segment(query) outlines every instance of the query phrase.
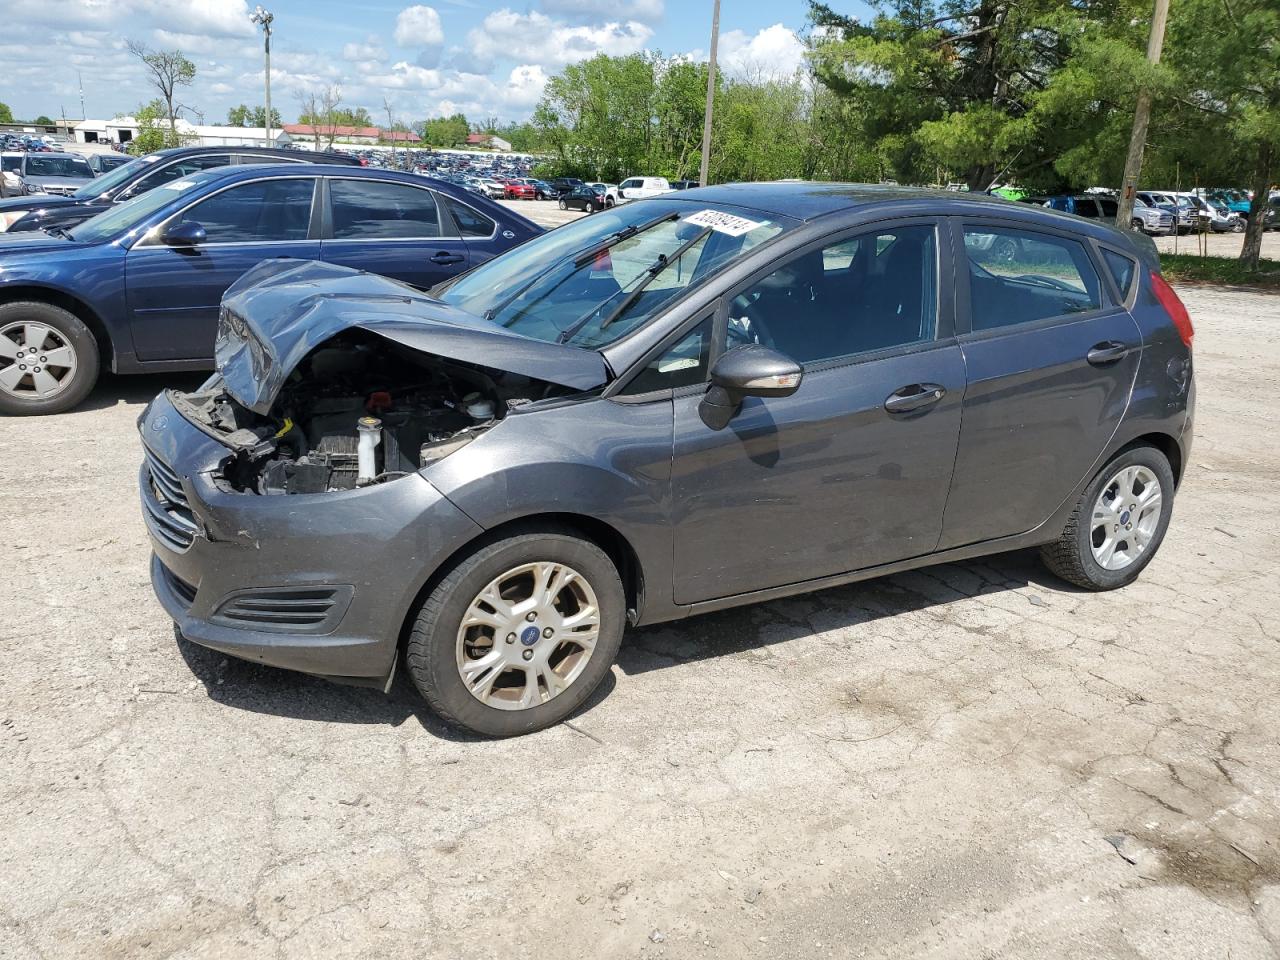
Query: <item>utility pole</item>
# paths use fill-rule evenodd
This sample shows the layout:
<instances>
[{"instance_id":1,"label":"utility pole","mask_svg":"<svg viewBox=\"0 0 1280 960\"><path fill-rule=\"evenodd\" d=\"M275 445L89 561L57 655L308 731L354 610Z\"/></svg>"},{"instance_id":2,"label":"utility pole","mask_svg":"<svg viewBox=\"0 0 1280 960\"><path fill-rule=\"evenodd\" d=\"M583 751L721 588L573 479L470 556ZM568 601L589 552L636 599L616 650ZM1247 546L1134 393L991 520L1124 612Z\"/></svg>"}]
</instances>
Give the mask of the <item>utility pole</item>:
<instances>
[{"instance_id":1,"label":"utility pole","mask_svg":"<svg viewBox=\"0 0 1280 960\"><path fill-rule=\"evenodd\" d=\"M82 116L82 121L86 120L84 93L82 77L81 73L78 69L77 73L79 88L79 93Z\"/></svg>"},{"instance_id":2,"label":"utility pole","mask_svg":"<svg viewBox=\"0 0 1280 960\"><path fill-rule=\"evenodd\" d=\"M711 141L713 107L716 79L716 68L720 7L720 0L713 0L713 14L708 71L708 79L705 109L699 184L703 186L707 186Z\"/></svg>"},{"instance_id":3,"label":"utility pole","mask_svg":"<svg viewBox=\"0 0 1280 960\"><path fill-rule=\"evenodd\" d=\"M271 26L274 16L259 4L251 16L251 21L262 26L264 33L265 83L265 114L264 118L265 136L265 146L272 147L272 115L270 85L270 52Z\"/></svg>"},{"instance_id":4,"label":"utility pole","mask_svg":"<svg viewBox=\"0 0 1280 960\"><path fill-rule=\"evenodd\" d=\"M1138 180L1140 176L1153 96L1145 86L1138 95L1116 218L1116 226L1126 230L1130 224ZM1153 66L1160 61L1169 9L1170 0L1155 0L1155 6L1148 43L1147 60Z\"/></svg>"}]
</instances>

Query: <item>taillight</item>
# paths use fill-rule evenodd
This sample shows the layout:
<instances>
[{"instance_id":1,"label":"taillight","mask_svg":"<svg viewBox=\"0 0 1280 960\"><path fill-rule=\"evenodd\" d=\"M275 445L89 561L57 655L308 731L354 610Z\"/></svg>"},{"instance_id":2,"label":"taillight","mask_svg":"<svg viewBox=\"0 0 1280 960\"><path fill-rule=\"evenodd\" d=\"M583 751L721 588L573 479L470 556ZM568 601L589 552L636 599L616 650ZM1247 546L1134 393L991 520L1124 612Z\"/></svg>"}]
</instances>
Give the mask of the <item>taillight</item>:
<instances>
[{"instance_id":1,"label":"taillight","mask_svg":"<svg viewBox=\"0 0 1280 960\"><path fill-rule=\"evenodd\" d=\"M1153 293L1172 321L1186 347L1191 348L1194 336L1194 329L1187 309L1169 283L1159 273L1151 272L1150 277Z\"/></svg>"}]
</instances>

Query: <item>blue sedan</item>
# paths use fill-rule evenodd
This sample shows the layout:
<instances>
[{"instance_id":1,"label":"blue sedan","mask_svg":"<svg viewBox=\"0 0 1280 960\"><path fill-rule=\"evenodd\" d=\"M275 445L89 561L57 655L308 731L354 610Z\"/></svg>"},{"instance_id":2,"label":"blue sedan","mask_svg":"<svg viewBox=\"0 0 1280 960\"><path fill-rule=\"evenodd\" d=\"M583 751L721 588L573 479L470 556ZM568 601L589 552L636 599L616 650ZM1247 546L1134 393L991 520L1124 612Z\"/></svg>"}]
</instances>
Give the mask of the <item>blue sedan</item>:
<instances>
[{"instance_id":1,"label":"blue sedan","mask_svg":"<svg viewBox=\"0 0 1280 960\"><path fill-rule=\"evenodd\" d=\"M339 264L391 277L421 289L429 288L543 232L539 226L493 202L446 182L387 171L331 165L239 166L211 170L165 184L73 228L0 236L0 413L51 414L75 407L91 389L103 363L119 374L211 368L216 324L223 292L244 272L264 259L288 257Z\"/></svg>"}]
</instances>

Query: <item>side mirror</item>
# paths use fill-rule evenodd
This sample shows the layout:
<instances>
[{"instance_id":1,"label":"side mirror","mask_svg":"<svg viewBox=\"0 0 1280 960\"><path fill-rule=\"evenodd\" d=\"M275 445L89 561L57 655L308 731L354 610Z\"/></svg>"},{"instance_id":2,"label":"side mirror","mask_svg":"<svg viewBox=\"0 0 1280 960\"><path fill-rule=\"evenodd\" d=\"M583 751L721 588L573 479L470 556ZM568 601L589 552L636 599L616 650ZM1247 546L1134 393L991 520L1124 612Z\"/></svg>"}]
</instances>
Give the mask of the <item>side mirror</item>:
<instances>
[{"instance_id":1,"label":"side mirror","mask_svg":"<svg viewBox=\"0 0 1280 960\"><path fill-rule=\"evenodd\" d=\"M196 221L182 221L168 225L160 236L161 241L167 245L177 247L193 247L205 242L208 238L204 227Z\"/></svg>"},{"instance_id":2,"label":"side mirror","mask_svg":"<svg viewBox=\"0 0 1280 960\"><path fill-rule=\"evenodd\" d=\"M723 429L738 411L744 397L785 397L794 394L801 384L804 371L798 363L780 352L757 344L748 344L728 351L717 360L710 372L712 384L699 406L699 414L704 423L713 430Z\"/></svg>"}]
</instances>

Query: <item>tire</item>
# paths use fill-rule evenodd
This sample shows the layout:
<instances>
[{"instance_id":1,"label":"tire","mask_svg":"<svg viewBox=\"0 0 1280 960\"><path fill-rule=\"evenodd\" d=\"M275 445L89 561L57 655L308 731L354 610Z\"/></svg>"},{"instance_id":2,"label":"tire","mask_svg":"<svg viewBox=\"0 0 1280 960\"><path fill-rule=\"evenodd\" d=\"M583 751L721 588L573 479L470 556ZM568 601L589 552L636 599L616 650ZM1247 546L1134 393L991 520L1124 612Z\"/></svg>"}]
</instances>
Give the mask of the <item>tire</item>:
<instances>
[{"instance_id":1,"label":"tire","mask_svg":"<svg viewBox=\"0 0 1280 960\"><path fill-rule=\"evenodd\" d=\"M80 319L62 308L41 301L16 301L0 305L0 357L0 413L11 415L42 415L59 413L72 409L84 400L97 381L100 363L99 347L93 335ZM31 371L9 386L10 379L16 376L12 369L23 365L29 346L25 331L33 327L46 331L40 343L49 353L36 355L36 362L30 365ZM55 392L42 396L38 393L37 370L52 377L59 384ZM70 361L68 367L48 363L47 368L40 366L40 358L56 350ZM9 353L21 353L22 357L10 358Z\"/></svg>"},{"instance_id":2,"label":"tire","mask_svg":"<svg viewBox=\"0 0 1280 960\"><path fill-rule=\"evenodd\" d=\"M1172 514L1175 480L1168 459L1157 449L1146 445L1123 450L1103 468L1084 491L1058 540L1041 548L1041 559L1051 572L1066 581L1084 589L1098 591L1117 589L1133 582L1151 561L1162 543ZM1158 516L1153 517L1141 504L1151 486L1148 482L1134 498L1140 508L1130 512L1122 502L1113 514L1101 509L1104 492L1111 490L1114 479L1128 470L1155 480L1159 497ZM1099 561L1095 542L1097 535L1111 525L1113 536L1125 522L1132 538L1122 532L1114 538L1127 549L1114 548L1113 561L1123 552L1131 557L1123 566L1110 568ZM1135 545L1144 535L1142 531L1150 516L1151 521L1145 534L1146 542L1135 555ZM1105 532L1102 552L1105 557Z\"/></svg>"},{"instance_id":3,"label":"tire","mask_svg":"<svg viewBox=\"0 0 1280 960\"><path fill-rule=\"evenodd\" d=\"M563 210L567 210L568 206L565 200L561 199L559 202L559 209Z\"/></svg>"},{"instance_id":4,"label":"tire","mask_svg":"<svg viewBox=\"0 0 1280 960\"><path fill-rule=\"evenodd\" d=\"M615 205L615 201L610 197L606 197L605 202L605 208L611 208Z\"/></svg>"},{"instance_id":5,"label":"tire","mask_svg":"<svg viewBox=\"0 0 1280 960\"><path fill-rule=\"evenodd\" d=\"M625 626L626 606L622 584L614 564L602 549L565 528L529 528L481 546L453 567L424 600L410 632L406 650L406 665L415 685L436 714L447 723L490 737L519 736L559 723L580 708L608 674L615 659ZM532 587L535 573L516 573L523 565L570 568L577 576L554 594L573 605L568 615L542 607L541 621L516 616L516 623L501 616L496 606L481 614L505 626L481 624L462 630L463 620L482 599L480 594L512 574L513 595L518 602L526 578ZM575 590L594 596L598 630L590 654L561 637L572 637L562 619L590 608L590 604L577 605ZM472 674L480 694L473 694L463 679L460 661L475 664L488 655L504 660L499 666ZM568 678L555 674L555 682L567 683L559 692L551 693L549 668L568 672ZM548 625L541 637L536 628L540 622ZM533 705L523 705L530 695L531 672ZM558 665L546 658L564 654ZM479 647L471 645L466 638L478 638Z\"/></svg>"},{"instance_id":6,"label":"tire","mask_svg":"<svg viewBox=\"0 0 1280 960\"><path fill-rule=\"evenodd\" d=\"M1131 230L1140 233L1146 233L1145 226L1142 220L1136 218L1131 221Z\"/></svg>"}]
</instances>

